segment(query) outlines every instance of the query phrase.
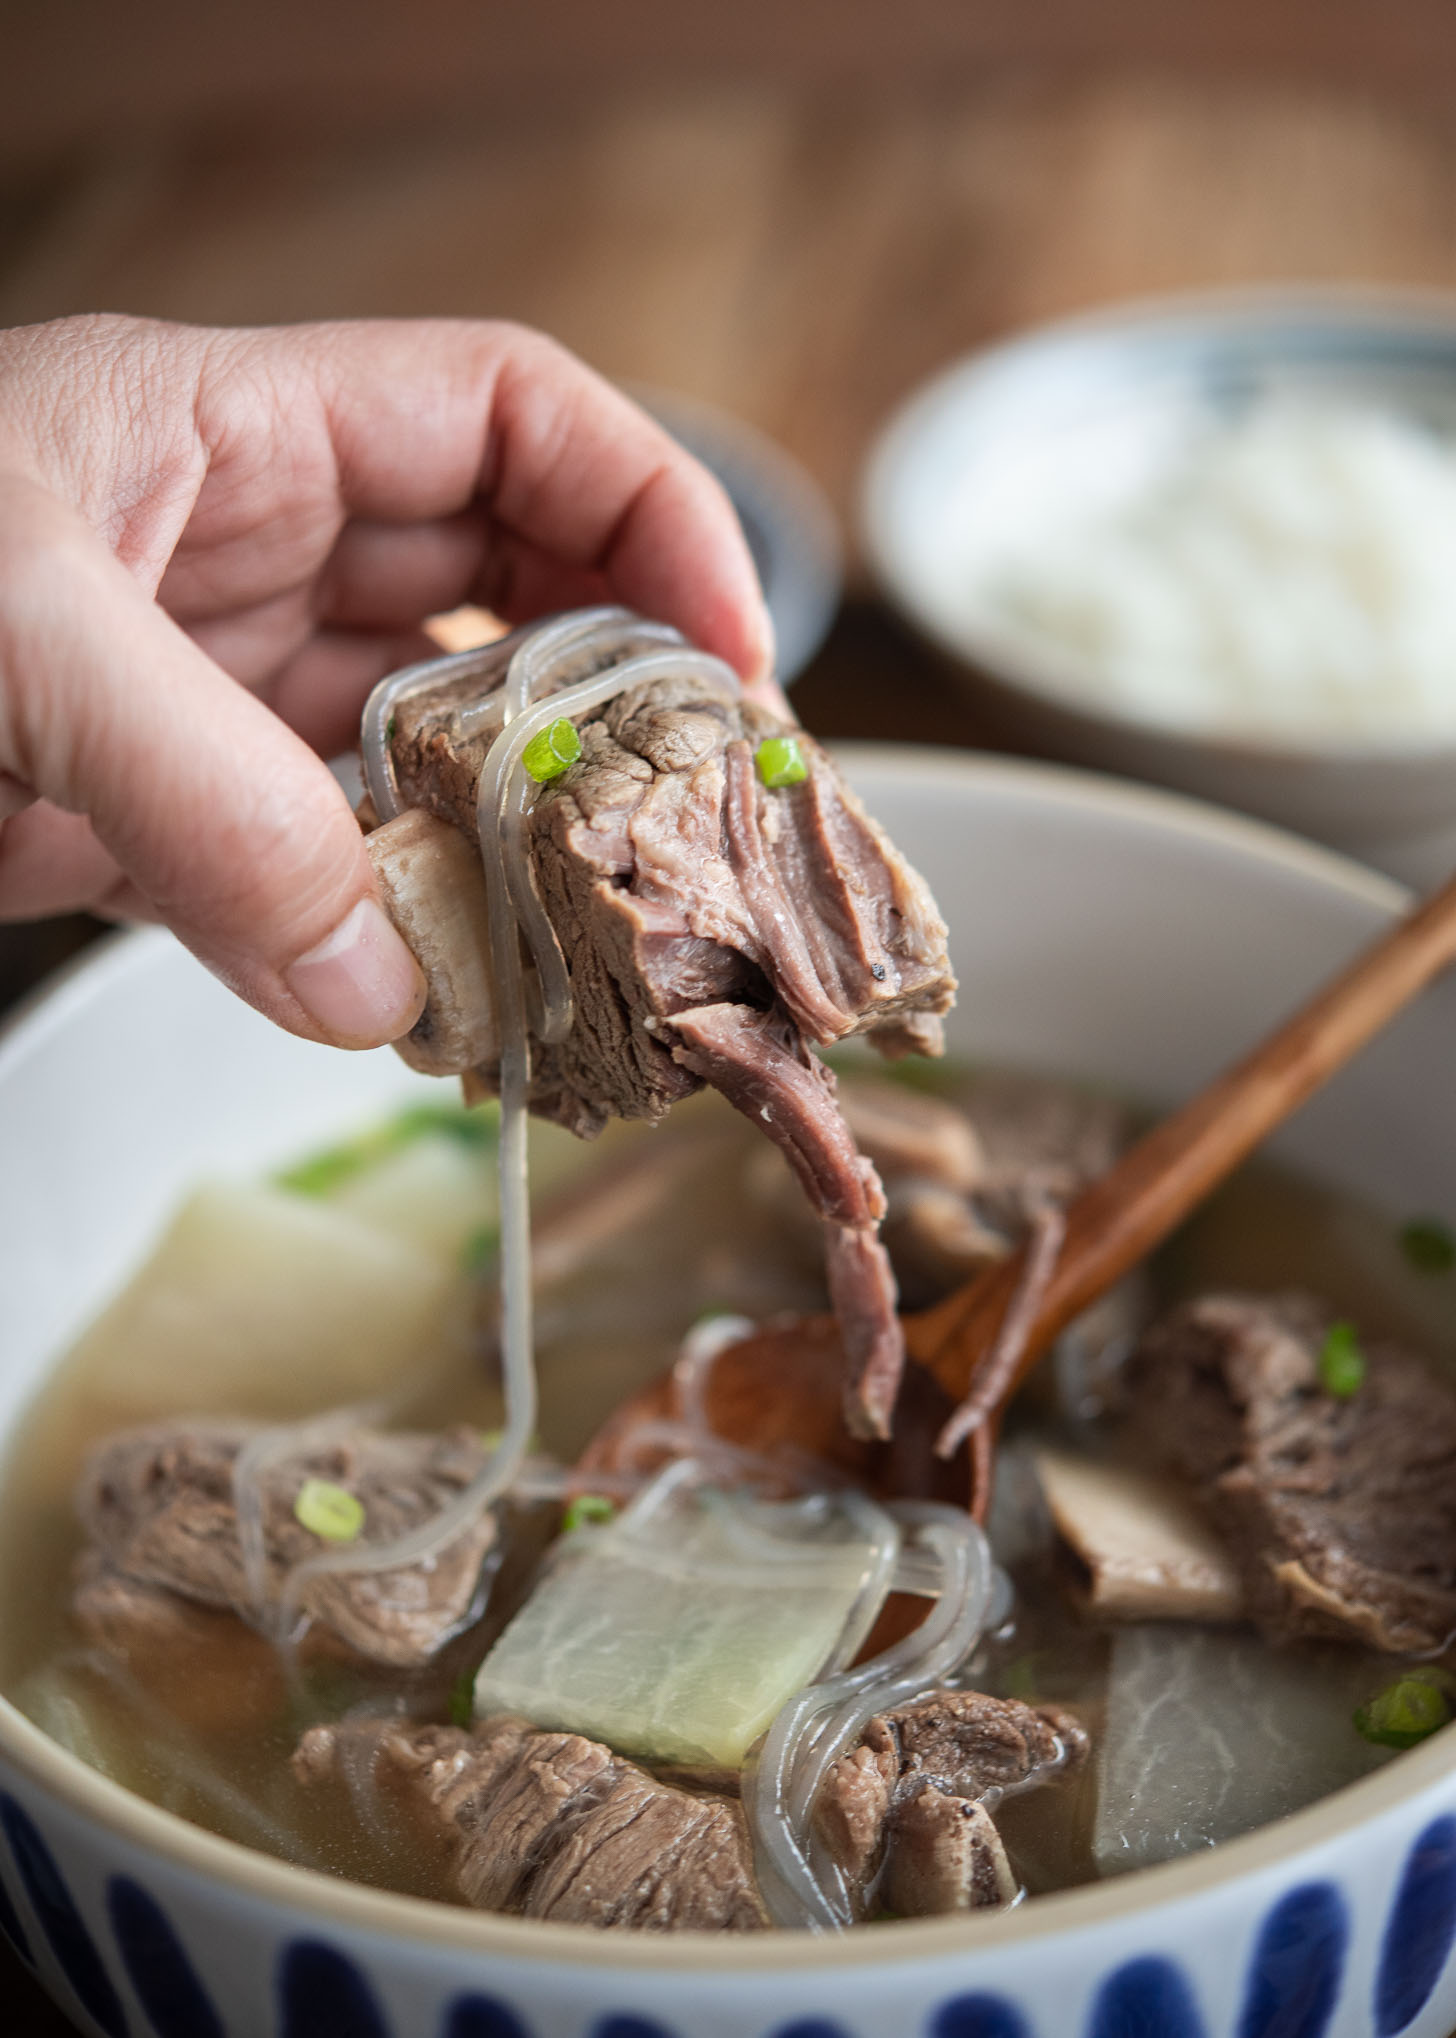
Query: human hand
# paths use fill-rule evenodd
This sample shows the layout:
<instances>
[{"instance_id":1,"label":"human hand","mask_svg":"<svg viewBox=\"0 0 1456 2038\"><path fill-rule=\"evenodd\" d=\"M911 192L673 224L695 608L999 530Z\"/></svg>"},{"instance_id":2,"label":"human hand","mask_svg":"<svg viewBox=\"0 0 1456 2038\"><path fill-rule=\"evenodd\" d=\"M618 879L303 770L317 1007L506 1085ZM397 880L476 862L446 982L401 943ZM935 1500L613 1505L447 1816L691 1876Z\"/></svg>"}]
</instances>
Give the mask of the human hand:
<instances>
[{"instance_id":1,"label":"human hand","mask_svg":"<svg viewBox=\"0 0 1456 2038\"><path fill-rule=\"evenodd\" d=\"M772 699L770 629L738 522L717 483L636 407L542 335L501 323L414 321L214 332L108 315L0 333L0 920L79 909L164 921L225 982L278 1023L304 1036L358 1048L399 1037L415 1020L424 994L418 967L380 908L360 831L322 758L353 745L363 700L380 675L435 650L419 633L424 618L470 600L512 620L608 598L672 623Z\"/></svg>"}]
</instances>

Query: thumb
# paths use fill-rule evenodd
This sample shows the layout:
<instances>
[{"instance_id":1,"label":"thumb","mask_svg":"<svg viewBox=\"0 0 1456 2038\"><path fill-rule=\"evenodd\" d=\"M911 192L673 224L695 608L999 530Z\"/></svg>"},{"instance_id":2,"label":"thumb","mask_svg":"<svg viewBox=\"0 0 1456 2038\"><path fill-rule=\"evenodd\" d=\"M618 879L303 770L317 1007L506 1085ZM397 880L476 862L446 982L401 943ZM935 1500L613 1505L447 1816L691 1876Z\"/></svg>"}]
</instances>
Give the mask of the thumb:
<instances>
[{"instance_id":1,"label":"thumb","mask_svg":"<svg viewBox=\"0 0 1456 2038\"><path fill-rule=\"evenodd\" d=\"M425 992L420 970L380 905L360 830L328 769L284 723L216 666L150 599L87 526L47 491L24 480L0 484L0 772L37 797L89 818L94 834L163 920L230 987L290 1031L343 1046L364 1048L398 1038L417 1018Z\"/></svg>"}]
</instances>

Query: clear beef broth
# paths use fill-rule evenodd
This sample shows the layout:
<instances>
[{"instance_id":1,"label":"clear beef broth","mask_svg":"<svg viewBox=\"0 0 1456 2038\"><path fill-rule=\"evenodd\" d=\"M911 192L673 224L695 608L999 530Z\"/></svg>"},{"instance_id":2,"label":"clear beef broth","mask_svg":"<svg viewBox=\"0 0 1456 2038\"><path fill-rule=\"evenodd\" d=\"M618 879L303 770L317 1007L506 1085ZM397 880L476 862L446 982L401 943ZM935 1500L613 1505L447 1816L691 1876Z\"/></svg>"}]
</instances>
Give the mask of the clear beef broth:
<instances>
[{"instance_id":1,"label":"clear beef broth","mask_svg":"<svg viewBox=\"0 0 1456 2038\"><path fill-rule=\"evenodd\" d=\"M116 1424L116 1397L102 1367L84 1353L62 1365L16 1439L0 1507L2 1686L47 1731L130 1788L220 1834L350 1878L452 1900L439 1848L376 1792L314 1793L296 1783L288 1759L304 1727L358 1708L388 1709L402 1688L384 1676L323 1665L290 1682L270 1646L225 1615L232 1644L138 1677L89 1650L67 1615L70 1576L81 1542L70 1500L87 1449ZM565 1167L553 1148L549 1182L538 1195L540 1447L569 1463L617 1403L670 1365L685 1326L710 1309L755 1315L824 1307L815 1227L786 1220L783 1166L716 1097L695 1098L658 1132L619 1126ZM1373 1334L1391 1334L1448 1364L1456 1360L1453 1275L1416 1272L1400 1251L1397 1221L1273 1166L1256 1164L1224 1188L1154 1262L1150 1278L1158 1305L1213 1288L1310 1288ZM1143 1675L1114 1632L1081 1615L1034 1508L1018 1515L1016 1453L1028 1434L1056 1432L1103 1450L1102 1429L1058 1397L1054 1366L1045 1366L1007 1426L1008 1470L999 1516L1019 1547L1004 1552L1018 1591L1012 1623L978 1650L960 1681L996 1695L1073 1706L1099 1745L1108 1731L1108 1677ZM1015 1872L1033 1894L1158 1858L1156 1840L1122 1860L1100 1824L1097 1758L1072 1779L1007 1800L996 1813ZM438 1664L403 1687L411 1712L445 1719L453 1683L478 1660L557 1522L550 1505L515 1511L516 1542L483 1626L451 1644ZM499 1424L499 1395L480 1347L417 1379L395 1417L410 1427ZM1317 1676L1337 1656L1341 1707L1396 1675L1390 1656L1303 1647L1269 1654L1308 1658ZM1345 1771L1337 1748L1319 1793L1387 1757L1350 1731ZM129 1421L181 1412L128 1405Z\"/></svg>"}]
</instances>

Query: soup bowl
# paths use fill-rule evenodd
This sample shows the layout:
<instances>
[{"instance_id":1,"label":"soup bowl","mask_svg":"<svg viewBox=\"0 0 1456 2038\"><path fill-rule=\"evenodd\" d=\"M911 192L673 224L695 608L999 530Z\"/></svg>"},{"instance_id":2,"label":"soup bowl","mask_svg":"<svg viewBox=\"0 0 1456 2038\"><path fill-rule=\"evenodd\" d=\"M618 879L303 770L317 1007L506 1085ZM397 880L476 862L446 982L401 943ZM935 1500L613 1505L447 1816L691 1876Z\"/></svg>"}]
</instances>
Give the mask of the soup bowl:
<instances>
[{"instance_id":1,"label":"soup bowl","mask_svg":"<svg viewBox=\"0 0 1456 2038\"><path fill-rule=\"evenodd\" d=\"M1451 1729L1308 1809L1215 1850L992 1914L875 1926L844 1936L632 1936L513 1920L387 1894L286 1865L191 1827L87 1769L0 1701L0 1928L84 2030L116 2038L851 2038L1342 2038L1402 2032L1440 2038L1456 2024L1456 1730ZM964 981L951 1039L956 1053L1073 1075L1164 1105L1202 1082L1403 909L1401 888L1323 850L1176 797L1052 768L926 752L862 749L843 753L854 783L938 892ZM0 1050L1 1439L10 1440L55 1356L135 1261L185 1186L205 1172L258 1170L367 1118L418 1084L389 1054L346 1056L286 1038L240 1005L162 933L119 937L21 1017ZM1280 1155L1391 1210L1456 1213L1456 980L1434 988L1284 1130Z\"/></svg>"}]
</instances>

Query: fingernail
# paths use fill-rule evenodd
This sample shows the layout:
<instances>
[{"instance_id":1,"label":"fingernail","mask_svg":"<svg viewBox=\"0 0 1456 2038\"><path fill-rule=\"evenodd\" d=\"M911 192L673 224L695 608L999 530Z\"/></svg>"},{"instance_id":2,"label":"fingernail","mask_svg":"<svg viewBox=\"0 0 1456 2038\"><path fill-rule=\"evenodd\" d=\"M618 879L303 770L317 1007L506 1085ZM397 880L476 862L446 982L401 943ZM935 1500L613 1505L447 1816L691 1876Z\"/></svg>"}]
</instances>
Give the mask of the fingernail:
<instances>
[{"instance_id":1,"label":"fingernail","mask_svg":"<svg viewBox=\"0 0 1456 2038\"><path fill-rule=\"evenodd\" d=\"M417 961L375 899L362 898L330 934L283 973L287 988L322 1031L337 1044L352 1047L374 1046L397 1039L410 1030L422 1007L426 987Z\"/></svg>"}]
</instances>

